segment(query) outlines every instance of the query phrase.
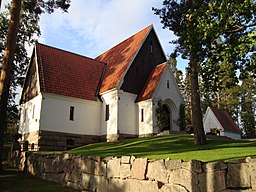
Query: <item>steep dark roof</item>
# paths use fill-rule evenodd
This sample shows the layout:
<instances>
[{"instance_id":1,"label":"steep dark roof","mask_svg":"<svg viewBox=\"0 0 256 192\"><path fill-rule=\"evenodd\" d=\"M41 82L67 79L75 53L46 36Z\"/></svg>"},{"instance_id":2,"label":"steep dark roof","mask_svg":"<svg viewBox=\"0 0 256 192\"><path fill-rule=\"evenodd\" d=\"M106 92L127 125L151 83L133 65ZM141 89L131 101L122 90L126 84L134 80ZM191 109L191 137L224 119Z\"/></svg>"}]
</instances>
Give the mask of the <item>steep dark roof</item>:
<instances>
[{"instance_id":1,"label":"steep dark roof","mask_svg":"<svg viewBox=\"0 0 256 192\"><path fill-rule=\"evenodd\" d=\"M240 129L239 128L234 121L231 116L227 111L219 109L217 109L213 107L211 107L211 109L218 120L221 124L224 130L227 131L233 132L240 133Z\"/></svg>"},{"instance_id":2,"label":"steep dark roof","mask_svg":"<svg viewBox=\"0 0 256 192\"><path fill-rule=\"evenodd\" d=\"M95 100L95 97L99 88L100 81L104 70L105 64L102 62L62 50L41 44L37 43L36 46L36 53L38 65L40 81L40 87L41 91L51 93L67 96L84 99L91 100Z\"/></svg>"},{"instance_id":3,"label":"steep dark roof","mask_svg":"<svg viewBox=\"0 0 256 192\"><path fill-rule=\"evenodd\" d=\"M121 80L124 76L130 65L133 60L138 52L145 39L153 27L152 24L144 29L127 39L107 51L96 58L96 59L104 62L107 63L107 66L105 75L101 86L100 93L102 93L117 87Z\"/></svg>"},{"instance_id":4,"label":"steep dark roof","mask_svg":"<svg viewBox=\"0 0 256 192\"><path fill-rule=\"evenodd\" d=\"M159 65L154 68L151 73L147 80L147 81L143 89L139 95L136 99L136 102L138 102L152 98L153 95L160 81L162 75L167 65L166 63Z\"/></svg>"}]
</instances>

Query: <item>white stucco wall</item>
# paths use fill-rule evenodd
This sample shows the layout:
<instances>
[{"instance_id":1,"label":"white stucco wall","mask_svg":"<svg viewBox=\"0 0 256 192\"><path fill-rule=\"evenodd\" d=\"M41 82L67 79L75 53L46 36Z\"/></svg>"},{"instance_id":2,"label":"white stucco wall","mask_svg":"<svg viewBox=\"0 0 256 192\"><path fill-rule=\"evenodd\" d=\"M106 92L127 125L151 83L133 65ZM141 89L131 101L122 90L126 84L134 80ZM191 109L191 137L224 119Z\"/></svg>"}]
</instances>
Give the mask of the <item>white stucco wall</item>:
<instances>
[{"instance_id":1,"label":"white stucco wall","mask_svg":"<svg viewBox=\"0 0 256 192\"><path fill-rule=\"evenodd\" d=\"M172 115L171 130L174 131L179 131L180 129L178 120L179 118L179 113L180 105L184 102L175 78L169 66L167 66L161 78L158 86L153 96L153 100L155 100L156 102L154 108L154 112L157 105L157 101L160 100L160 99L171 108L171 117ZM154 118L154 126L156 126L156 118ZM167 86L167 81L169 81L169 89Z\"/></svg>"},{"instance_id":2,"label":"white stucco wall","mask_svg":"<svg viewBox=\"0 0 256 192\"><path fill-rule=\"evenodd\" d=\"M29 133L39 131L39 124L41 112L41 109L42 95L40 94L35 97L27 102L23 104L21 104L20 109L20 119L19 128L18 132L21 134Z\"/></svg>"},{"instance_id":3,"label":"white stucco wall","mask_svg":"<svg viewBox=\"0 0 256 192\"><path fill-rule=\"evenodd\" d=\"M84 100L75 98L62 96L48 93L43 93L42 108L40 123L40 128L41 130L61 132L68 133L80 134L89 135L100 135L101 109L101 102ZM74 120L69 120L70 114L70 106L74 106Z\"/></svg>"},{"instance_id":4,"label":"white stucco wall","mask_svg":"<svg viewBox=\"0 0 256 192\"><path fill-rule=\"evenodd\" d=\"M103 99L101 114L101 120L102 118L101 125L101 132L100 130L101 135L117 134L118 132L118 94L117 90L114 90L101 95L102 101ZM105 121L106 109L106 105L109 105L109 120Z\"/></svg>"},{"instance_id":5,"label":"white stucco wall","mask_svg":"<svg viewBox=\"0 0 256 192\"><path fill-rule=\"evenodd\" d=\"M136 128L136 114L137 116L136 110L136 106L135 102L134 102L137 96L137 95L129 93L127 93L121 90L119 90L118 93L118 127L121 134L127 134L136 135L138 134Z\"/></svg>"},{"instance_id":6,"label":"white stucco wall","mask_svg":"<svg viewBox=\"0 0 256 192\"><path fill-rule=\"evenodd\" d=\"M214 114L210 109L211 108L207 108L207 110L203 119L203 123L205 132L207 133L211 132L211 128L217 128L221 129L222 134L224 130L223 129L221 125L217 119Z\"/></svg>"},{"instance_id":7,"label":"white stucco wall","mask_svg":"<svg viewBox=\"0 0 256 192\"><path fill-rule=\"evenodd\" d=\"M137 112L138 116L138 121L137 119L138 125L139 133L137 134L142 135L152 134L154 132L153 129L153 116L154 118L153 111L153 107L152 100L150 99L148 100L142 101L137 103L138 108ZM143 122L142 123L141 111L143 108L144 116Z\"/></svg>"}]
</instances>

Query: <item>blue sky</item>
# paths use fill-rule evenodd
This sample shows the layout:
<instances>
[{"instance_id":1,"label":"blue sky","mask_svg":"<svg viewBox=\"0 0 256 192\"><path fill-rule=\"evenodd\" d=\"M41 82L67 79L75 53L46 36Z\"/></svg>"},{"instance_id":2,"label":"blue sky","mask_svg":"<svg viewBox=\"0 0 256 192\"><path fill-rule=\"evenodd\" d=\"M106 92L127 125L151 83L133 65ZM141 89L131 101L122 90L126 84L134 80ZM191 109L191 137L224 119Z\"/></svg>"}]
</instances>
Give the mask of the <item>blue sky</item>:
<instances>
[{"instance_id":1,"label":"blue sky","mask_svg":"<svg viewBox=\"0 0 256 192\"><path fill-rule=\"evenodd\" d=\"M166 55L169 55L173 50L175 46L169 43L172 40L176 38L171 31L162 28L159 17L153 14L152 7L162 8L162 0L83 0L72 0L68 13L63 13L59 10L52 14L46 14L41 16L40 25L42 34L39 40L42 43L93 58L97 56L120 42L144 28L151 24L153 24ZM178 59L178 68L184 70L187 64L187 62L181 59ZM4 4L11 0L3 0L3 4Z\"/></svg>"}]
</instances>

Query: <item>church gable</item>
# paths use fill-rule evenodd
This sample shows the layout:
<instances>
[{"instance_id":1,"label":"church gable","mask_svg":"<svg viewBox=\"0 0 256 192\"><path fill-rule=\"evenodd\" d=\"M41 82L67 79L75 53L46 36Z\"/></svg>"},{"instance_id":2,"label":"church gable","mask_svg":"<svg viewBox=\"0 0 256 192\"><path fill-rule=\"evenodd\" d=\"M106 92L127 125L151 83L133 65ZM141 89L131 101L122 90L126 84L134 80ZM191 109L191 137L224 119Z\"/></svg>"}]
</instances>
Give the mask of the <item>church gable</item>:
<instances>
[{"instance_id":1,"label":"church gable","mask_svg":"<svg viewBox=\"0 0 256 192\"><path fill-rule=\"evenodd\" d=\"M23 88L21 98L20 103L23 103L22 104L28 101L37 96L39 92L38 75L36 64L36 58L34 52L33 54L30 66L29 67Z\"/></svg>"},{"instance_id":2,"label":"church gable","mask_svg":"<svg viewBox=\"0 0 256 192\"><path fill-rule=\"evenodd\" d=\"M123 79L135 57L140 49L142 45L149 33L152 29L152 24L129 38L120 43L104 53L97 57L96 60L99 60L104 62L107 63L106 73L105 74L102 83L100 91L100 93L103 93L107 91L115 88L119 88L120 83L122 83L122 79Z\"/></svg>"},{"instance_id":3,"label":"church gable","mask_svg":"<svg viewBox=\"0 0 256 192\"><path fill-rule=\"evenodd\" d=\"M128 70L124 78L123 83L121 87L121 89L127 92L135 94L140 94L149 76L152 71L157 65L162 63L166 61L166 58L160 43L155 32L153 28L150 31L150 32L144 42Z\"/></svg>"}]
</instances>

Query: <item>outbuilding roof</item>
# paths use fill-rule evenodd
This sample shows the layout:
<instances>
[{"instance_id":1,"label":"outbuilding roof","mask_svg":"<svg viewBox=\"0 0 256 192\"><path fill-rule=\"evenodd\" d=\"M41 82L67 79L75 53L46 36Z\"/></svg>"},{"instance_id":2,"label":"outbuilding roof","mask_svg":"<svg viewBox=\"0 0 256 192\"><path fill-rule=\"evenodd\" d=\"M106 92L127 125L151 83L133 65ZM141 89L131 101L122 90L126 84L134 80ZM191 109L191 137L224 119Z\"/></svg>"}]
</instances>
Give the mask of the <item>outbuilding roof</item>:
<instances>
[{"instance_id":1,"label":"outbuilding roof","mask_svg":"<svg viewBox=\"0 0 256 192\"><path fill-rule=\"evenodd\" d=\"M210 107L212 111L222 126L225 131L236 132L236 133L240 133L240 129L239 128L234 121L229 113L225 110L217 109L213 107Z\"/></svg>"},{"instance_id":2,"label":"outbuilding roof","mask_svg":"<svg viewBox=\"0 0 256 192\"><path fill-rule=\"evenodd\" d=\"M41 44L37 43L35 47L39 72L40 86L41 91L51 93L67 96L90 100L94 100L100 85L100 81L104 70L105 64L96 60L76 54Z\"/></svg>"}]
</instances>

